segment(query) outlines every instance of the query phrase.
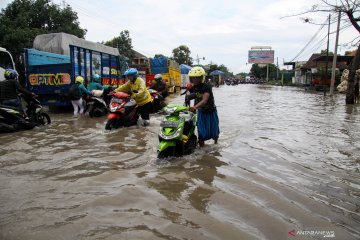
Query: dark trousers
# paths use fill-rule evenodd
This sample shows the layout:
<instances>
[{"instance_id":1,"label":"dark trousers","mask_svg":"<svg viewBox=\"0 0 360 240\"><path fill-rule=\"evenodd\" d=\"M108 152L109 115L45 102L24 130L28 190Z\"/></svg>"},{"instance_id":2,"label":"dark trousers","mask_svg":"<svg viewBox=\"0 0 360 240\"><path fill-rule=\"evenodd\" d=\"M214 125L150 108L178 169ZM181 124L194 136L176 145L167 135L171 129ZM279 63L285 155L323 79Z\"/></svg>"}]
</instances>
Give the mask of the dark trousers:
<instances>
[{"instance_id":1,"label":"dark trousers","mask_svg":"<svg viewBox=\"0 0 360 240\"><path fill-rule=\"evenodd\" d=\"M150 115L149 115L152 110L153 107L152 102L149 102L143 105L138 107L138 113L140 113L142 119L144 120L148 120L150 119Z\"/></svg>"}]
</instances>

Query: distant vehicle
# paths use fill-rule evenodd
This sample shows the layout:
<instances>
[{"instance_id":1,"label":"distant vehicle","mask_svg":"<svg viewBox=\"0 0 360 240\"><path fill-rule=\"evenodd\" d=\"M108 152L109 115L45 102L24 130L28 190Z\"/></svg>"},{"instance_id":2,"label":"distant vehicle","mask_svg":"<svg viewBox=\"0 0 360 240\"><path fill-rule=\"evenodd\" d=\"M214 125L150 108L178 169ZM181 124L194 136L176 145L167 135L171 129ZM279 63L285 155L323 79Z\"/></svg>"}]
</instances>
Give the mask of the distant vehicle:
<instances>
[{"instance_id":1,"label":"distant vehicle","mask_svg":"<svg viewBox=\"0 0 360 240\"><path fill-rule=\"evenodd\" d=\"M179 64L175 61L163 56L159 57L150 59L150 64L151 74L148 74L146 78L149 86L151 81L152 81L155 74L161 74L163 79L166 83L168 87L169 91L169 93L174 93L176 92L176 88L181 88L182 83L181 78L180 68Z\"/></svg>"},{"instance_id":2,"label":"distant vehicle","mask_svg":"<svg viewBox=\"0 0 360 240\"><path fill-rule=\"evenodd\" d=\"M4 48L0 47L0 81L1 81L5 80L4 75L5 69L12 69L16 70L15 67L15 66L11 53L9 52Z\"/></svg>"}]
</instances>

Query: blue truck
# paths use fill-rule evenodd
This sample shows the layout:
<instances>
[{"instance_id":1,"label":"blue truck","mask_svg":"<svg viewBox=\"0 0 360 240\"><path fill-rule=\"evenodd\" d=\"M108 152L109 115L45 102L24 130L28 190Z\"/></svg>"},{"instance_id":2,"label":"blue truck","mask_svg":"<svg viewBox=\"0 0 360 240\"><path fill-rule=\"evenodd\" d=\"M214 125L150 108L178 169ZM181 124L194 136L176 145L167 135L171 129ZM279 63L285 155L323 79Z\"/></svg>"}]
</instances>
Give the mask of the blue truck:
<instances>
[{"instance_id":1,"label":"blue truck","mask_svg":"<svg viewBox=\"0 0 360 240\"><path fill-rule=\"evenodd\" d=\"M73 84L76 76L82 75L85 79L85 85L91 81L91 77L95 74L99 74L102 80L102 84L106 86L110 85L116 87L122 83L121 74L127 66L126 60L119 55L109 53L109 51L104 51L110 47L102 46L95 50L81 46L72 45L68 45L69 50L66 55L32 49L24 49L26 81L26 88L39 96L42 104L48 106L65 106L70 104L68 97L69 88ZM95 48L99 45L94 43L86 45ZM101 49L105 49L102 53Z\"/></svg>"}]
</instances>

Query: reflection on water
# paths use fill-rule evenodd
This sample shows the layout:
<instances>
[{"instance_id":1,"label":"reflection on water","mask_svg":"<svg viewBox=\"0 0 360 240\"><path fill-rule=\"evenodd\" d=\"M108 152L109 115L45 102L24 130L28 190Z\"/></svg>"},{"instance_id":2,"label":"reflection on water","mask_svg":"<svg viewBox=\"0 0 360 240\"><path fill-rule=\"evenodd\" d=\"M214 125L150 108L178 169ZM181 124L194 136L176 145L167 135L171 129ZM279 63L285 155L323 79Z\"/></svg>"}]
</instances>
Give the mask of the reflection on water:
<instances>
[{"instance_id":1,"label":"reflection on water","mask_svg":"<svg viewBox=\"0 0 360 240\"><path fill-rule=\"evenodd\" d=\"M196 150L194 154L166 162L156 162L157 136L161 115L152 115L150 127L135 126L109 132L104 130L106 119L74 118L69 114L52 114L53 123L49 126L12 134L0 135L0 239L287 239L289 229L304 230L310 227L333 229L336 233L336 239L360 239L359 199L360 191L359 160L360 156L360 132L359 105L345 106L344 96L325 97L321 94L306 92L296 88L240 85L215 88L214 93L219 113L221 133L219 145L213 145L211 140L205 148ZM183 102L179 95L169 100Z\"/></svg>"}]
</instances>

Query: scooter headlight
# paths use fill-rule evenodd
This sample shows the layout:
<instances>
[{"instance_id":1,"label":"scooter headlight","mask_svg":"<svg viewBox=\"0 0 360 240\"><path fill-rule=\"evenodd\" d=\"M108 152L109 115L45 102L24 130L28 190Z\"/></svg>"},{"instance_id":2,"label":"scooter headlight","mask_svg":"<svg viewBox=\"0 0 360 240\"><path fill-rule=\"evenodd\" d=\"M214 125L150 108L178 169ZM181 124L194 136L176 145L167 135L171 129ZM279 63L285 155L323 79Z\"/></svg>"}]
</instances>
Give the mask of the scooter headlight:
<instances>
[{"instance_id":1,"label":"scooter headlight","mask_svg":"<svg viewBox=\"0 0 360 240\"><path fill-rule=\"evenodd\" d=\"M182 129L180 128L173 134L169 135L165 135L162 131L162 128L160 128L159 135L159 137L165 140L169 140L178 138L181 134L182 133Z\"/></svg>"},{"instance_id":2,"label":"scooter headlight","mask_svg":"<svg viewBox=\"0 0 360 240\"><path fill-rule=\"evenodd\" d=\"M111 102L110 105L110 111L113 112L117 111L121 106L119 103L115 102Z\"/></svg>"},{"instance_id":3,"label":"scooter headlight","mask_svg":"<svg viewBox=\"0 0 360 240\"><path fill-rule=\"evenodd\" d=\"M176 111L176 107L174 107L172 108L168 107L164 109L166 114L172 115L170 114L172 114Z\"/></svg>"}]
</instances>

